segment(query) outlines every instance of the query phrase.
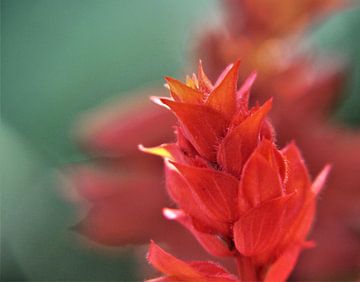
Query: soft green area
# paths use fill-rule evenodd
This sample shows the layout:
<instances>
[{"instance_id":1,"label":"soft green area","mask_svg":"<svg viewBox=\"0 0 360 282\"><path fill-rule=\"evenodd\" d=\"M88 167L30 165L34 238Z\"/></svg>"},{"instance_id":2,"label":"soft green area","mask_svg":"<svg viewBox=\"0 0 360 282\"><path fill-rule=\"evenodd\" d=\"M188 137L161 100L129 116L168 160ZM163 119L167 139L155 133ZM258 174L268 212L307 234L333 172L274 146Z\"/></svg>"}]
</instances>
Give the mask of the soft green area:
<instances>
[{"instance_id":1,"label":"soft green area","mask_svg":"<svg viewBox=\"0 0 360 282\"><path fill-rule=\"evenodd\" d=\"M68 161L75 152L74 146L69 138L69 129L78 113L95 106L112 96L123 95L127 90L137 88L149 83L160 83L164 75L174 75L183 67L185 54L187 50L189 36L192 32L191 27L196 25L199 15L207 13L212 6L213 1L176 1L158 0L154 1L130 0L88 0L84 1L74 0L51 1L47 0L11 0L1 2L1 41L2 101L1 110L4 119L22 135L46 158L59 163Z\"/></svg>"}]
</instances>

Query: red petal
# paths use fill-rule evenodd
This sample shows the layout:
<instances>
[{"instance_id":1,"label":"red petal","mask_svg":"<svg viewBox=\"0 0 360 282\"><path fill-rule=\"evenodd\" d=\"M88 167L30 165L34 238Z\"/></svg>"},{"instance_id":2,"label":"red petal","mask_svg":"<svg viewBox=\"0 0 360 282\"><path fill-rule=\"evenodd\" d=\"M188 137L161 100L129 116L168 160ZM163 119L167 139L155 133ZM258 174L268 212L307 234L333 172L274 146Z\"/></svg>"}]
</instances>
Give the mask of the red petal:
<instances>
[{"instance_id":1,"label":"red petal","mask_svg":"<svg viewBox=\"0 0 360 282\"><path fill-rule=\"evenodd\" d=\"M315 197L311 196L307 201L302 203L302 208L300 212L298 210L298 214L295 214L296 210L295 204L292 204L293 208L288 210L288 218L296 216L297 217L291 221L293 221L286 234L283 240L284 245L288 244L292 244L294 242L303 242L306 238L309 232L313 222L315 213ZM298 197L301 197L301 195L297 195L293 200L297 202L299 201Z\"/></svg>"},{"instance_id":2,"label":"red petal","mask_svg":"<svg viewBox=\"0 0 360 282\"><path fill-rule=\"evenodd\" d=\"M166 80L170 88L170 92L175 101L179 102L183 102L197 104L202 104L203 102L203 94L200 92L175 79L169 77L165 77Z\"/></svg>"},{"instance_id":3,"label":"red petal","mask_svg":"<svg viewBox=\"0 0 360 282\"><path fill-rule=\"evenodd\" d=\"M264 140L259 146L249 159L245 165L242 174L239 191L239 196L240 210L242 210L243 206L242 204L244 200L249 203L251 207L255 207L268 200L282 196L282 185L275 158L273 145L270 141Z\"/></svg>"},{"instance_id":4,"label":"red petal","mask_svg":"<svg viewBox=\"0 0 360 282\"><path fill-rule=\"evenodd\" d=\"M234 254L233 250L229 250L229 245L222 239L217 235L213 235L201 232L198 231L193 225L192 221L190 217L186 215L180 210L164 209L163 212L165 217L172 220L176 220L186 227L196 238L205 250L209 253L214 256L218 256L222 257L227 256L231 256Z\"/></svg>"},{"instance_id":5,"label":"red petal","mask_svg":"<svg viewBox=\"0 0 360 282\"><path fill-rule=\"evenodd\" d=\"M187 263L183 261L178 259L170 254L166 252L153 242L151 242L147 258L150 263L158 270L163 273L169 276L173 276L177 278L184 279L201 279L202 275L193 267Z\"/></svg>"},{"instance_id":6,"label":"red petal","mask_svg":"<svg viewBox=\"0 0 360 282\"><path fill-rule=\"evenodd\" d=\"M177 144L179 147L184 153L185 154L189 156L193 156L197 155L197 153L195 149L191 143L186 138L181 127L176 127Z\"/></svg>"},{"instance_id":7,"label":"red petal","mask_svg":"<svg viewBox=\"0 0 360 282\"><path fill-rule=\"evenodd\" d=\"M237 61L232 67L223 79L215 89L210 93L208 98L205 104L220 112L229 119L232 117L236 109L236 91L238 76L238 70L240 65L240 61Z\"/></svg>"},{"instance_id":8,"label":"red petal","mask_svg":"<svg viewBox=\"0 0 360 282\"><path fill-rule=\"evenodd\" d=\"M177 163L173 163L180 173L185 179L198 199L200 205L204 207L210 217L217 221L231 223L237 219L237 198L238 182L236 178L221 172L210 169L193 167Z\"/></svg>"},{"instance_id":9,"label":"red petal","mask_svg":"<svg viewBox=\"0 0 360 282\"><path fill-rule=\"evenodd\" d=\"M254 113L245 119L241 124L234 128L229 130L228 134L225 137L220 144L217 156L217 162L226 170L239 177L243 166L246 160L256 147L259 139L259 132L263 121L270 109L272 104L272 100L269 100L260 108Z\"/></svg>"},{"instance_id":10,"label":"red petal","mask_svg":"<svg viewBox=\"0 0 360 282\"><path fill-rule=\"evenodd\" d=\"M276 260L274 264L271 265L265 277L264 282L279 282L286 281L288 277L294 268L301 250L301 245L298 244L293 246L289 248Z\"/></svg>"},{"instance_id":11,"label":"red petal","mask_svg":"<svg viewBox=\"0 0 360 282\"><path fill-rule=\"evenodd\" d=\"M303 160L300 152L296 145L292 142L281 151L287 160L288 166L288 179L286 185L286 190L288 193L292 192L296 190L298 191L299 195L303 195L307 194L310 190L311 184L309 175L306 167Z\"/></svg>"},{"instance_id":12,"label":"red petal","mask_svg":"<svg viewBox=\"0 0 360 282\"><path fill-rule=\"evenodd\" d=\"M204 225L211 229L214 232L222 234L228 234L228 227L226 224L215 221L210 219L204 208L197 203L190 188L181 175L175 169L170 163L166 162L165 170L166 176L166 180L167 188L168 192L172 198L186 213L195 218Z\"/></svg>"},{"instance_id":13,"label":"red petal","mask_svg":"<svg viewBox=\"0 0 360 282\"><path fill-rule=\"evenodd\" d=\"M286 212L289 201L295 194L284 196L270 201L260 206L249 211L238 220L234 226L234 239L236 247L240 253L246 256L252 256L261 254L272 250L278 243L282 236L282 232L284 232L289 223L287 221Z\"/></svg>"},{"instance_id":14,"label":"red petal","mask_svg":"<svg viewBox=\"0 0 360 282\"><path fill-rule=\"evenodd\" d=\"M183 129L186 137L200 154L202 156L210 160L215 160L216 156L215 147L218 143L219 139L223 134L226 124L224 117L218 112L206 106L174 102L166 99L161 99L162 103L170 107L178 118Z\"/></svg>"}]
</instances>

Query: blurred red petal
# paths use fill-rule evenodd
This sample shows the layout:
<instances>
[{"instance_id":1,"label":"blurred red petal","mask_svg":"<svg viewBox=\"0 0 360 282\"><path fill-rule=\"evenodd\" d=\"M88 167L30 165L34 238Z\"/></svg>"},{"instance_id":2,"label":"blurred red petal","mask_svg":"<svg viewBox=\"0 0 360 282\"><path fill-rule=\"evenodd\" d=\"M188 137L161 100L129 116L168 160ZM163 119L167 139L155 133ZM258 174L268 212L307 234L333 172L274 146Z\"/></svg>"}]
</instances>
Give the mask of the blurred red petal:
<instances>
[{"instance_id":1,"label":"blurred red petal","mask_svg":"<svg viewBox=\"0 0 360 282\"><path fill-rule=\"evenodd\" d=\"M137 145L141 143L147 146L154 146L168 141L173 139L173 134L171 126L175 123L175 119L168 111L160 109L141 97L129 101L123 100L111 104L89 113L80 120L76 128L76 134L82 145L89 150L114 158L126 154L136 153L137 149ZM161 88L147 91L147 95L152 92L159 94L164 92ZM140 96L137 92L135 96Z\"/></svg>"},{"instance_id":2,"label":"blurred red petal","mask_svg":"<svg viewBox=\"0 0 360 282\"><path fill-rule=\"evenodd\" d=\"M151 242L149 249L148 255L147 257L149 262L158 270L162 273L169 276L173 276L179 279L189 280L190 279L198 279L198 281L202 281L202 276L196 269L196 268L191 266L187 263L183 261L176 258L170 254L166 252L153 242Z\"/></svg>"}]
</instances>

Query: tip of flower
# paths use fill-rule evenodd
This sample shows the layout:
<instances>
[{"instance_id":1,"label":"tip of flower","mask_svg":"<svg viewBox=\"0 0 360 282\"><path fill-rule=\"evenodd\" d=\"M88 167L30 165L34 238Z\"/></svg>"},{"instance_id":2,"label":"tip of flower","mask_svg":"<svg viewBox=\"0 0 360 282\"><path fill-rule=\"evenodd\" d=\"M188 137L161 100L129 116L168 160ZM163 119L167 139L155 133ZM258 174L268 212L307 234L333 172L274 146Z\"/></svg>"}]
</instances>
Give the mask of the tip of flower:
<instances>
[{"instance_id":1,"label":"tip of flower","mask_svg":"<svg viewBox=\"0 0 360 282\"><path fill-rule=\"evenodd\" d=\"M167 76L165 76L164 79L166 82L170 82L176 80L174 78Z\"/></svg>"}]
</instances>

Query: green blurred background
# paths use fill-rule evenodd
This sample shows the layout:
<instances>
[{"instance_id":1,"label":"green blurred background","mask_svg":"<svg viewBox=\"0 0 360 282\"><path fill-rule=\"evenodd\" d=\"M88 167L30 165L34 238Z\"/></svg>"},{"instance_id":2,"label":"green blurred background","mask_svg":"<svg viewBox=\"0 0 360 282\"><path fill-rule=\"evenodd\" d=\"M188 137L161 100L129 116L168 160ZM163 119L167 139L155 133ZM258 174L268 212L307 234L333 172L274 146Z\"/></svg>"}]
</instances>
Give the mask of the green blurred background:
<instances>
[{"instance_id":1,"label":"green blurred background","mask_svg":"<svg viewBox=\"0 0 360 282\"><path fill-rule=\"evenodd\" d=\"M167 0L142 1L138 0L85 0L1 0L1 120L0 137L1 175L1 280L136 280L136 266L130 254L107 256L79 244L75 235L68 228L74 224L74 209L60 197L56 187L55 169L64 164L85 159L72 141L69 132L79 114L100 104L112 97L125 95L130 90L140 88L148 84L161 85L163 75L177 76L184 68L189 56L194 34L205 26L213 25L219 18L219 4L214 1L202 0L171 1ZM352 126L359 126L360 82L360 8L349 11L344 11L316 27L308 38L321 52L324 48L339 51L350 59L350 73L346 88L346 99L339 107L336 117Z\"/></svg>"}]
</instances>

